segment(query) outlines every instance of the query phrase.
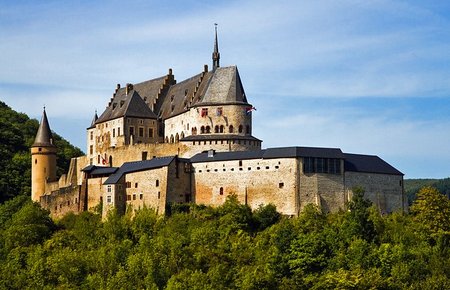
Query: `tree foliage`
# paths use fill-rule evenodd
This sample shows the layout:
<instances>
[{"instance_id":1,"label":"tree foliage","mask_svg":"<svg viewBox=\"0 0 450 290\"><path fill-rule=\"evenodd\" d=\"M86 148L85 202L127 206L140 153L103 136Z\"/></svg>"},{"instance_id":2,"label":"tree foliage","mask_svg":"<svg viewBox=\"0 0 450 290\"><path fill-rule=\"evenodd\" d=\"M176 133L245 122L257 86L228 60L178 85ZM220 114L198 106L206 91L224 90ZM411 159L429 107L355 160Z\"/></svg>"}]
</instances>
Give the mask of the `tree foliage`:
<instances>
[{"instance_id":1,"label":"tree foliage","mask_svg":"<svg viewBox=\"0 0 450 290\"><path fill-rule=\"evenodd\" d=\"M160 217L149 207L121 216L113 211L104 222L98 214L87 212L77 215L69 214L55 224L39 206L22 197L17 197L0 205L0 289L448 289L450 285L450 250L447 230L448 220L446 197L433 189L424 188L409 214L397 213L383 216L365 199L362 190L356 190L347 210L331 214L324 214L315 206L306 206L298 218L280 217L273 205L262 206L252 212L248 206L240 204L235 197L231 197L222 206L215 208L192 204L173 208L170 216Z\"/></svg>"},{"instance_id":2,"label":"tree foliage","mask_svg":"<svg viewBox=\"0 0 450 290\"><path fill-rule=\"evenodd\" d=\"M0 101L0 156L3 156L0 160L0 203L18 195L30 195L31 189L31 160L30 147L34 141L39 124L37 120L29 119L27 115L15 112L4 103ZM57 156L57 174L61 175L66 172L69 166L71 158L83 155L81 150L71 145L64 139L60 136L54 133L54 141L58 149Z\"/></svg>"}]
</instances>

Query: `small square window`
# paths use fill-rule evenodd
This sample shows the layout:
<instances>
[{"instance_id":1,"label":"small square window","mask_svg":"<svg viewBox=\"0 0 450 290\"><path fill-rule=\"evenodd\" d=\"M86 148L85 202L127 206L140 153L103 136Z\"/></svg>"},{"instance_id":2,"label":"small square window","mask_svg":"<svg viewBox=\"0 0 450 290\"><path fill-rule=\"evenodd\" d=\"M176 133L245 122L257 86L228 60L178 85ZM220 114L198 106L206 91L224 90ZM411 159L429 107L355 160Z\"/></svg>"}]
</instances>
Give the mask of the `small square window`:
<instances>
[{"instance_id":1,"label":"small square window","mask_svg":"<svg viewBox=\"0 0 450 290\"><path fill-rule=\"evenodd\" d=\"M284 183L282 182L280 183L279 184L279 188L283 188L284 187Z\"/></svg>"}]
</instances>

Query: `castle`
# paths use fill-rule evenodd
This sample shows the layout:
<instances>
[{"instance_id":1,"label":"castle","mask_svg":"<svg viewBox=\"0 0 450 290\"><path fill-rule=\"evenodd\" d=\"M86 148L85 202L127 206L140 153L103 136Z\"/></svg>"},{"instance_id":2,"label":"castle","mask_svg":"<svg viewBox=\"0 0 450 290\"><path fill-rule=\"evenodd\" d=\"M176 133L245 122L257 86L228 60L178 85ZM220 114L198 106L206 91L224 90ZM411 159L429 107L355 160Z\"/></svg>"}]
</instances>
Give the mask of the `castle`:
<instances>
[{"instance_id":1,"label":"castle","mask_svg":"<svg viewBox=\"0 0 450 290\"><path fill-rule=\"evenodd\" d=\"M178 83L170 68L167 75L135 84L127 84L123 87L118 84L104 112L98 117L96 113L87 131L87 155L71 159L69 171L58 179L56 175L56 151L45 109L40 124L35 141L31 148L32 162L32 199L48 209L53 217L58 218L69 212L76 213L100 208L104 217L112 207L123 213L127 208L138 209L149 206L163 215L168 204L190 202L214 206L222 204L228 195L235 194L240 202L247 204L253 209L272 202L283 215L296 216L309 203L315 204L327 213L343 209L351 197L353 188L359 186L365 188L366 196L384 212L405 209L406 201L403 188L403 174L377 156L344 153L337 148L291 147L261 149L261 141L252 135L252 113L255 109L248 101L236 66L221 67L216 29L215 33L212 70L205 65L201 73Z\"/></svg>"}]
</instances>

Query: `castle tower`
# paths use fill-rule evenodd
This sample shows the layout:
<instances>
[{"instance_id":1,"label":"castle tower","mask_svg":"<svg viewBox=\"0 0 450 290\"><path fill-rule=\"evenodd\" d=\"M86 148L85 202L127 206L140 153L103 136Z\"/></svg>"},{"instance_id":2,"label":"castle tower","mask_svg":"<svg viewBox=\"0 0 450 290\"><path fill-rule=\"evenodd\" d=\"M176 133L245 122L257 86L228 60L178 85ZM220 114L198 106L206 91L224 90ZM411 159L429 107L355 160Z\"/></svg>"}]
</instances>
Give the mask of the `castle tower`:
<instances>
[{"instance_id":1,"label":"castle tower","mask_svg":"<svg viewBox=\"0 0 450 290\"><path fill-rule=\"evenodd\" d=\"M40 198L45 192L47 181L56 181L56 156L57 148L53 143L53 139L44 106L43 114L35 140L31 147L32 165L32 188L31 195L33 201L39 202Z\"/></svg>"},{"instance_id":2,"label":"castle tower","mask_svg":"<svg viewBox=\"0 0 450 290\"><path fill-rule=\"evenodd\" d=\"M214 50L212 54L213 64L213 70L216 70L216 68L220 67L220 55L218 47L217 27L217 23L215 23L215 35Z\"/></svg>"}]
</instances>

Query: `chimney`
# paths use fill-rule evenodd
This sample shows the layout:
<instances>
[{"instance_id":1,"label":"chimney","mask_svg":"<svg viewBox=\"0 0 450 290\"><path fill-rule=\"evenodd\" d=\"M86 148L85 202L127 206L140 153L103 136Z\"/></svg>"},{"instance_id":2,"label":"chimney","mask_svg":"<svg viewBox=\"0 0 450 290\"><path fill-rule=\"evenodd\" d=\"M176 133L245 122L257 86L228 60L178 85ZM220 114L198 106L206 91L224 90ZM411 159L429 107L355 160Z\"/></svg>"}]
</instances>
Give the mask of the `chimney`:
<instances>
[{"instance_id":1,"label":"chimney","mask_svg":"<svg viewBox=\"0 0 450 290\"><path fill-rule=\"evenodd\" d=\"M128 94L132 89L133 91L133 85L129 83L127 83L126 86L126 95L128 95Z\"/></svg>"},{"instance_id":2,"label":"chimney","mask_svg":"<svg viewBox=\"0 0 450 290\"><path fill-rule=\"evenodd\" d=\"M208 66L206 63L204 66L204 71L205 73L208 72Z\"/></svg>"},{"instance_id":3,"label":"chimney","mask_svg":"<svg viewBox=\"0 0 450 290\"><path fill-rule=\"evenodd\" d=\"M115 91L117 94L117 92L120 88L120 84L117 84L116 87Z\"/></svg>"},{"instance_id":4,"label":"chimney","mask_svg":"<svg viewBox=\"0 0 450 290\"><path fill-rule=\"evenodd\" d=\"M169 68L169 75L172 75L172 68Z\"/></svg>"}]
</instances>

